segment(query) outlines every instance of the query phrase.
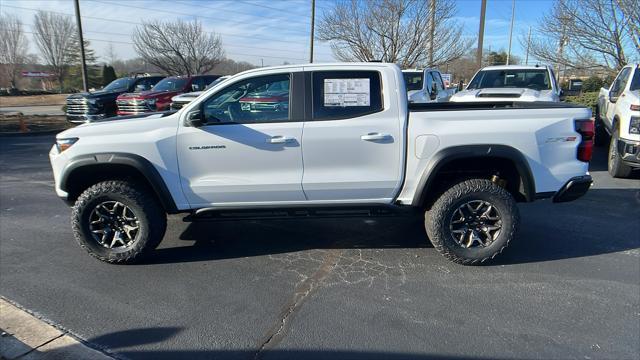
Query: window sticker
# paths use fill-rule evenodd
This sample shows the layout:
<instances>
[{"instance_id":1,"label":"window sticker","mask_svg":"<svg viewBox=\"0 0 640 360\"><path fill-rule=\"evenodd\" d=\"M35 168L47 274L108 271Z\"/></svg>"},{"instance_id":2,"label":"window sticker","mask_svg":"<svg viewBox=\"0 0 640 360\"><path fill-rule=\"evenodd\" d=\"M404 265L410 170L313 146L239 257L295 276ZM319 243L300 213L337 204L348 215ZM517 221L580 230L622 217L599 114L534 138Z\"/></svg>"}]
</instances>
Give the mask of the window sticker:
<instances>
[{"instance_id":1,"label":"window sticker","mask_svg":"<svg viewBox=\"0 0 640 360\"><path fill-rule=\"evenodd\" d=\"M362 106L370 106L370 78L354 78L352 79L324 79L324 107L339 107Z\"/></svg>"}]
</instances>

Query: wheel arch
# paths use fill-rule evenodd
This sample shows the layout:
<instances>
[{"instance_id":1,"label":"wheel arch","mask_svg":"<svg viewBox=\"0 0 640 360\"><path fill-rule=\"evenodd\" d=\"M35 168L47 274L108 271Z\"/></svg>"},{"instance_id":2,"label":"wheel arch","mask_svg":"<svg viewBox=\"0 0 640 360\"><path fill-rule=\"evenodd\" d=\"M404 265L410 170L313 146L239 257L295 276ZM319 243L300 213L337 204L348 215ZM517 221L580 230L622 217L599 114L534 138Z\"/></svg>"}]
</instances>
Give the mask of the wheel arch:
<instances>
[{"instance_id":1,"label":"wheel arch","mask_svg":"<svg viewBox=\"0 0 640 360\"><path fill-rule=\"evenodd\" d=\"M154 193L167 213L178 213L177 207L171 194L158 171L148 160L136 154L122 153L98 153L82 155L72 158L62 171L60 179L60 188L69 194L67 200L74 201L88 187L101 181L120 179L131 179L143 183Z\"/></svg>"},{"instance_id":2,"label":"wheel arch","mask_svg":"<svg viewBox=\"0 0 640 360\"><path fill-rule=\"evenodd\" d=\"M446 189L441 189L438 180L448 179L449 181L467 179L471 173L486 175L495 170L507 173L497 175L506 176L513 184L507 184L507 188L519 202L531 202L536 198L535 181L529 163L520 151L507 145L485 144L482 145L465 145L446 148L435 154L427 165L419 181L412 203L417 206L428 206L430 202L435 201L434 196Z\"/></svg>"}]
</instances>

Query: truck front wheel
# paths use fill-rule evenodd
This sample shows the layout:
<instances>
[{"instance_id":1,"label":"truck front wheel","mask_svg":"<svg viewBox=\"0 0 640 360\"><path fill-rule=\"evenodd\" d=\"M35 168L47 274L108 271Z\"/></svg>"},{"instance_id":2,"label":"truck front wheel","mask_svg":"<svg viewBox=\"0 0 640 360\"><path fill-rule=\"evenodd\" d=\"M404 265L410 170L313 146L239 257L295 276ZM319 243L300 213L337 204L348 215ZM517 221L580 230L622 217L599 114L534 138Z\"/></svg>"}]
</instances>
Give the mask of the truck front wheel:
<instances>
[{"instance_id":1,"label":"truck front wheel","mask_svg":"<svg viewBox=\"0 0 640 360\"><path fill-rule=\"evenodd\" d=\"M624 163L618 151L619 130L617 128L613 134L610 140L609 148L608 161L608 171L612 177L617 178L626 178L630 176L632 171L632 168Z\"/></svg>"},{"instance_id":2,"label":"truck front wheel","mask_svg":"<svg viewBox=\"0 0 640 360\"><path fill-rule=\"evenodd\" d=\"M166 214L155 197L145 186L126 181L104 181L96 184L88 188L80 195L72 209L72 226L75 238L79 245L92 255L100 260L111 263L130 263L136 261L155 248L163 238L166 228Z\"/></svg>"},{"instance_id":3,"label":"truck front wheel","mask_svg":"<svg viewBox=\"0 0 640 360\"><path fill-rule=\"evenodd\" d=\"M470 265L480 264L502 252L514 237L519 225L519 213L515 200L508 191L489 180L483 179L471 179L456 184L439 197L429 211L425 215L425 225L428 237L436 249L448 259L459 264Z\"/></svg>"}]
</instances>

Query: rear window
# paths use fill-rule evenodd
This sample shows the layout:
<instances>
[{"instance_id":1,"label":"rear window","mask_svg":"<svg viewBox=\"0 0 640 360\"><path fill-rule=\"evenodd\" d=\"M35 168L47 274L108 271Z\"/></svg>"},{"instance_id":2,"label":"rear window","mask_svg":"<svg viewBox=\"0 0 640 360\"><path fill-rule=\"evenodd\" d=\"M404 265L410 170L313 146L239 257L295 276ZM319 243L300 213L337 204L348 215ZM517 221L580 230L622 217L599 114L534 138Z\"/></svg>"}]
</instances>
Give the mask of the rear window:
<instances>
[{"instance_id":1,"label":"rear window","mask_svg":"<svg viewBox=\"0 0 640 360\"><path fill-rule=\"evenodd\" d=\"M313 120L333 120L357 117L382 111L383 107L380 76L379 72L373 71L322 71L313 73Z\"/></svg>"},{"instance_id":2,"label":"rear window","mask_svg":"<svg viewBox=\"0 0 640 360\"><path fill-rule=\"evenodd\" d=\"M407 91L417 90L421 90L423 87L423 77L424 73L422 72L403 72L403 76L405 81Z\"/></svg>"},{"instance_id":3,"label":"rear window","mask_svg":"<svg viewBox=\"0 0 640 360\"><path fill-rule=\"evenodd\" d=\"M551 90L551 83L547 69L510 69L508 70L483 70L477 73L470 83L467 89L500 88L527 88L537 90Z\"/></svg>"}]
</instances>

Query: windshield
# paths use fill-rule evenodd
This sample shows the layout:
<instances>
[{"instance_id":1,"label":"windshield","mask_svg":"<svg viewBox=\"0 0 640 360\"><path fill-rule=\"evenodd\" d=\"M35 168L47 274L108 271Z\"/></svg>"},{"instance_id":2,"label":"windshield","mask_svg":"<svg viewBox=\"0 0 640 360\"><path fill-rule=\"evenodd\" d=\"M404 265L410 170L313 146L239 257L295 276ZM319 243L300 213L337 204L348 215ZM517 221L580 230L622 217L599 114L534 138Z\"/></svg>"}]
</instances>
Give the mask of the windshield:
<instances>
[{"instance_id":1,"label":"windshield","mask_svg":"<svg viewBox=\"0 0 640 360\"><path fill-rule=\"evenodd\" d=\"M127 78L123 78L117 79L108 84L107 86L102 89L105 91L125 91L131 86L135 79L126 77Z\"/></svg>"},{"instance_id":2,"label":"windshield","mask_svg":"<svg viewBox=\"0 0 640 360\"><path fill-rule=\"evenodd\" d=\"M421 90L423 87L423 72L403 72L403 76L406 84L407 91L416 90Z\"/></svg>"},{"instance_id":3,"label":"windshield","mask_svg":"<svg viewBox=\"0 0 640 360\"><path fill-rule=\"evenodd\" d=\"M640 90L640 68L636 68L634 75L631 81L630 88L631 92L632 91Z\"/></svg>"},{"instance_id":4,"label":"windshield","mask_svg":"<svg viewBox=\"0 0 640 360\"><path fill-rule=\"evenodd\" d=\"M172 91L179 90L183 89L187 82L187 78L165 78L159 82L154 86L152 90L157 91Z\"/></svg>"},{"instance_id":5,"label":"windshield","mask_svg":"<svg viewBox=\"0 0 640 360\"><path fill-rule=\"evenodd\" d=\"M466 89L501 88L527 88L537 90L551 90L551 84L547 69L515 69L511 70L483 70L477 73Z\"/></svg>"}]
</instances>

